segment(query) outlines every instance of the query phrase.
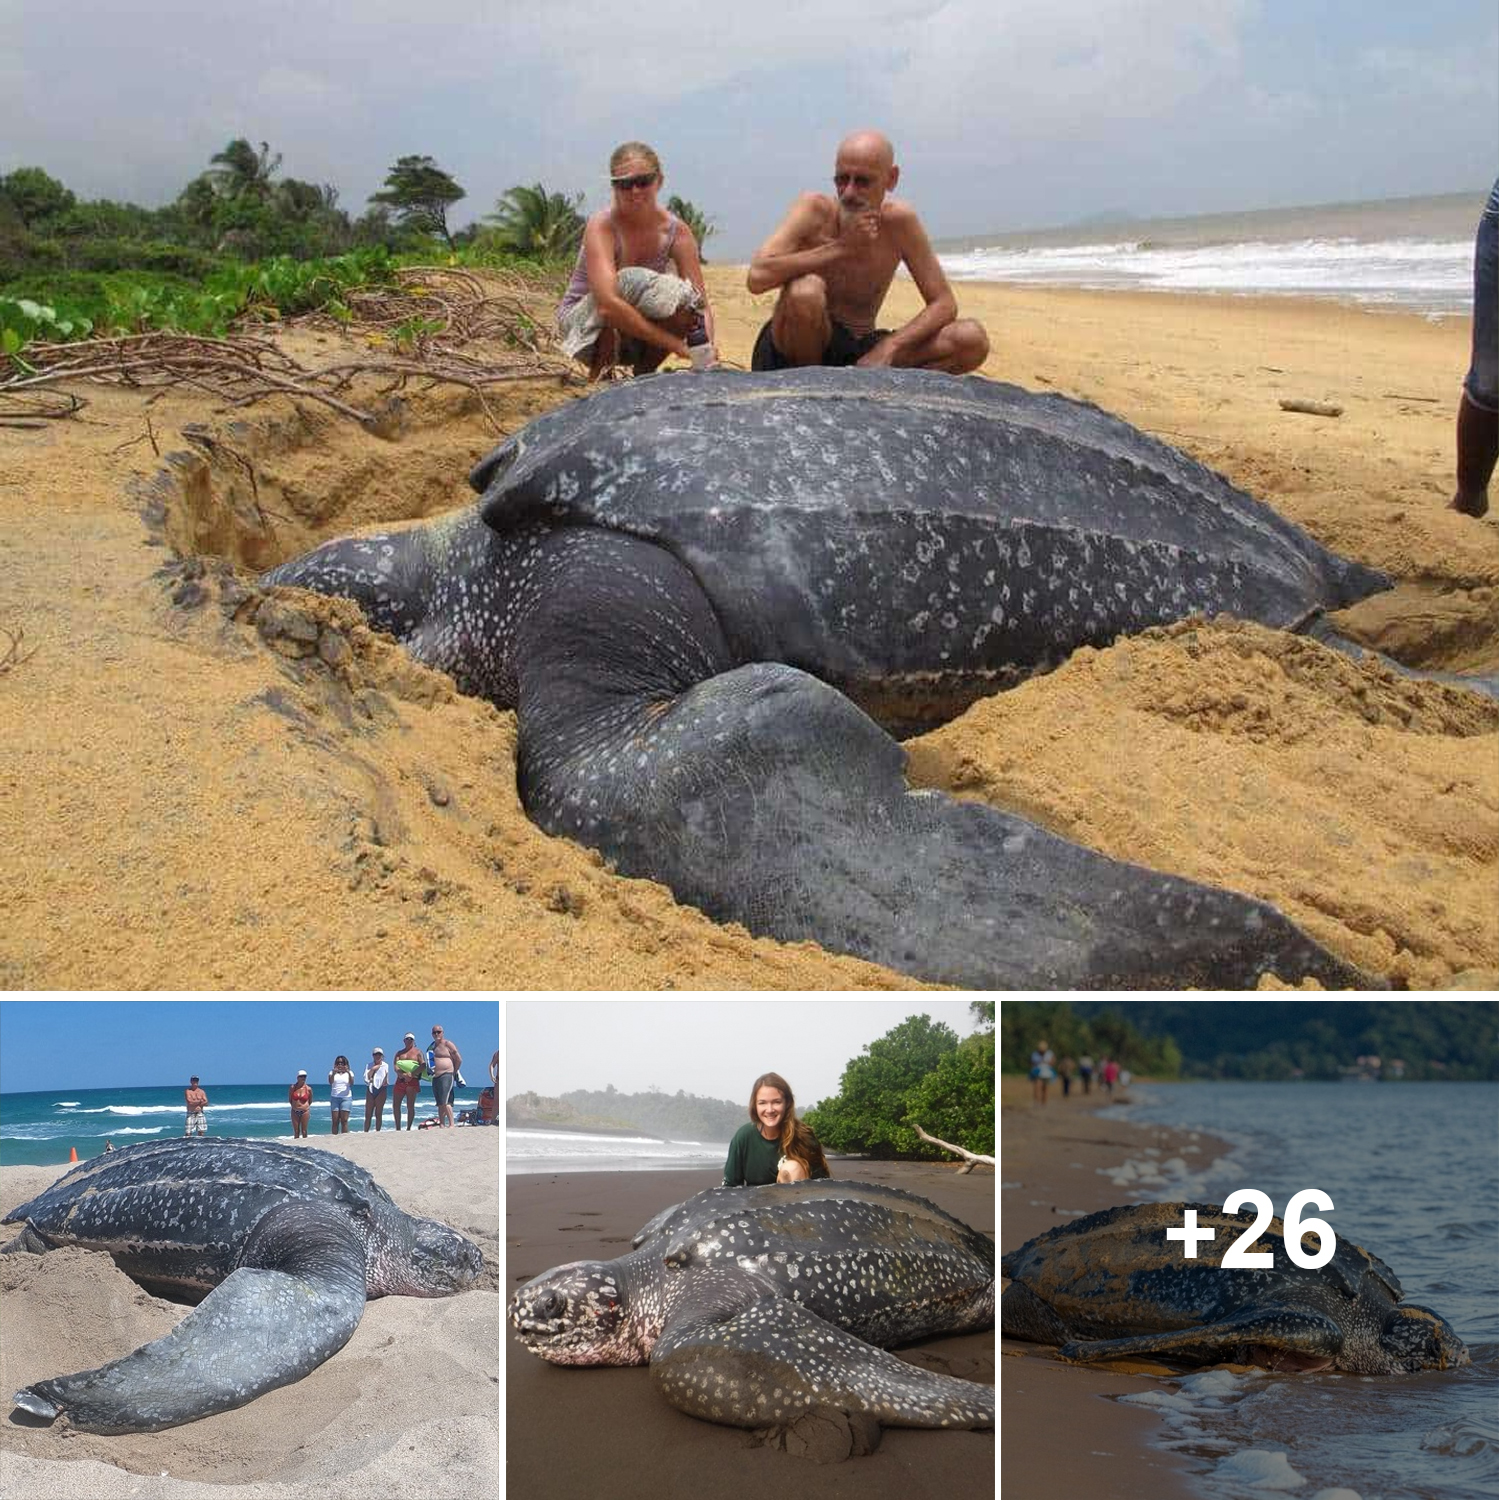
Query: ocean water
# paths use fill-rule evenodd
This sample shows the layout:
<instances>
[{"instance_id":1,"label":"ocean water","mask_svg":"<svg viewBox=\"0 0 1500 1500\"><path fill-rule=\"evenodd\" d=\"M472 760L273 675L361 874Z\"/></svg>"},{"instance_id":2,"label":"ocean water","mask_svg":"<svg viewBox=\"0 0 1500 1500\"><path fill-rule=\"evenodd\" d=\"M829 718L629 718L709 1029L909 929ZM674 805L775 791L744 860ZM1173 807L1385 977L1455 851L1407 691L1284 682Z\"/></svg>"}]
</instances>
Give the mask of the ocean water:
<instances>
[{"instance_id":1,"label":"ocean water","mask_svg":"<svg viewBox=\"0 0 1500 1500\"><path fill-rule=\"evenodd\" d=\"M1500 1396L1497 1380L1497 1241L1500 1231L1496 1170L1500 1133L1496 1088L1491 1084L1215 1083L1135 1087L1136 1104L1107 1109L1104 1116L1201 1130L1228 1140L1236 1147L1224 1163L1204 1172L1201 1157L1134 1161L1115 1174L1123 1200L1222 1202L1237 1187L1256 1187L1269 1194L1279 1216L1294 1192L1319 1187L1334 1200L1334 1211L1307 1210L1391 1266L1407 1298L1442 1313L1467 1343L1474 1363L1454 1371L1392 1377L1322 1374L1242 1376L1215 1369L1135 1400L1163 1415L1162 1443L1208 1466L1196 1483L1207 1500L1231 1500L1271 1492L1253 1482L1304 1477L1303 1495L1342 1486L1366 1500L1493 1500L1500 1482L1497 1448Z\"/></svg>"},{"instance_id":2,"label":"ocean water","mask_svg":"<svg viewBox=\"0 0 1500 1500\"><path fill-rule=\"evenodd\" d=\"M1466 315L1471 311L1474 235L1489 184L1474 193L1171 219L1144 220L982 236L938 243L939 259L950 279L1064 285L1100 289L1314 297L1359 304L1374 309L1416 311L1433 316Z\"/></svg>"},{"instance_id":3,"label":"ocean water","mask_svg":"<svg viewBox=\"0 0 1500 1500\"><path fill-rule=\"evenodd\" d=\"M0 1166L68 1163L70 1148L76 1148L80 1160L103 1152L107 1140L117 1149L140 1141L182 1136L186 1117L183 1087L9 1093L0 1096ZM291 1137L292 1127L287 1093L294 1080L260 1085L204 1087L208 1097L207 1128L210 1135L256 1138ZM309 1122L309 1140L331 1134L327 1083L312 1079L313 1104ZM349 1124L352 1131L363 1130L364 1086L356 1079ZM429 1086L423 1086L417 1103L416 1122L436 1115ZM455 1113L476 1105L479 1088L455 1089ZM385 1126L391 1126L388 1096Z\"/></svg>"},{"instance_id":4,"label":"ocean water","mask_svg":"<svg viewBox=\"0 0 1500 1500\"><path fill-rule=\"evenodd\" d=\"M634 1138L506 1127L505 1168L507 1174L600 1171L655 1170L722 1166L728 1153L728 1142L713 1143Z\"/></svg>"}]
</instances>

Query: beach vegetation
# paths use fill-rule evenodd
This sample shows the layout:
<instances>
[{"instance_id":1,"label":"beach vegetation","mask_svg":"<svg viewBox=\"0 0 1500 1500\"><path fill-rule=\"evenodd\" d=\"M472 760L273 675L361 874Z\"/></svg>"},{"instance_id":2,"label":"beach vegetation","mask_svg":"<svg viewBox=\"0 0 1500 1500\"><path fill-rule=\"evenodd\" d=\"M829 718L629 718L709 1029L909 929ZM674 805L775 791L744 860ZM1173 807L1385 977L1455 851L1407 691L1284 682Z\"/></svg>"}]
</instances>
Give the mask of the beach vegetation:
<instances>
[{"instance_id":1,"label":"beach vegetation","mask_svg":"<svg viewBox=\"0 0 1500 1500\"><path fill-rule=\"evenodd\" d=\"M738 1103L693 1095L680 1090L671 1095L655 1088L638 1093L620 1092L611 1084L603 1090L571 1090L555 1098L529 1092L513 1096L506 1101L506 1123L510 1127L583 1130L590 1129L629 1131L669 1138L727 1143L747 1118L747 1101Z\"/></svg>"},{"instance_id":2,"label":"beach vegetation","mask_svg":"<svg viewBox=\"0 0 1500 1500\"><path fill-rule=\"evenodd\" d=\"M481 231L476 243L505 252L545 260L570 260L576 256L585 228L585 220L581 212L584 197L581 193L571 198L561 193L550 192L542 183L513 186L496 202L495 211L485 218L491 229Z\"/></svg>"},{"instance_id":3,"label":"beach vegetation","mask_svg":"<svg viewBox=\"0 0 1500 1500\"><path fill-rule=\"evenodd\" d=\"M705 243L716 231L716 226L695 204L676 195L671 195L667 201L667 209L677 216L692 232L699 248L701 258L706 261L707 257L703 253Z\"/></svg>"},{"instance_id":4,"label":"beach vegetation","mask_svg":"<svg viewBox=\"0 0 1500 1500\"><path fill-rule=\"evenodd\" d=\"M915 1126L975 1153L994 1154L995 1032L984 1029L960 1041L952 1029L923 1015L912 1016L869 1045L844 1068L839 1093L803 1113L826 1150L878 1158L952 1159L917 1136Z\"/></svg>"},{"instance_id":5,"label":"beach vegetation","mask_svg":"<svg viewBox=\"0 0 1500 1500\"><path fill-rule=\"evenodd\" d=\"M1183 1077L1257 1080L1375 1078L1384 1081L1495 1081L1500 1070L1500 1022L1493 1002L1431 1001L1298 1001L1261 1001L1252 1006L1176 1001L1130 1002L1130 1019L1144 1036L1172 1039L1181 1052ZM1104 1002L1074 1002L1073 1011L1094 1026ZM1054 1050L1061 1056L1056 1038L1048 1031ZM1005 1067L1009 1072L1011 1052L1007 1047Z\"/></svg>"},{"instance_id":6,"label":"beach vegetation","mask_svg":"<svg viewBox=\"0 0 1500 1500\"><path fill-rule=\"evenodd\" d=\"M446 213L466 192L431 156L400 156L358 217L341 205L338 187L280 175L282 156L266 141L228 140L170 201L153 210L113 199L85 199L39 165L22 165L0 176L0 375L34 373L23 352L31 346L161 331L224 338L243 320L264 321L318 310L347 323L352 288L392 286L400 267L435 264L512 273L548 292L560 291L583 233L582 198L551 191L539 183L510 190L490 222L450 231ZM391 335L399 346L412 344L433 330L427 317L401 324ZM689 220L702 238L702 215L689 203Z\"/></svg>"},{"instance_id":7,"label":"beach vegetation","mask_svg":"<svg viewBox=\"0 0 1500 1500\"><path fill-rule=\"evenodd\" d=\"M466 191L429 156L408 155L400 157L387 173L384 190L371 196L370 202L390 206L401 226L441 237L450 251L456 247L447 223L447 212L450 206L466 196Z\"/></svg>"},{"instance_id":8,"label":"beach vegetation","mask_svg":"<svg viewBox=\"0 0 1500 1500\"><path fill-rule=\"evenodd\" d=\"M1004 1073L1024 1074L1029 1071L1031 1054L1041 1039L1046 1039L1056 1058L1092 1056L1097 1062L1108 1056L1130 1071L1162 1079L1178 1078L1183 1056L1171 1035L1148 1036L1108 1005L1100 1005L1095 1013L1085 1017L1076 1004L1064 1001L1003 1001L1000 1010L1001 1068Z\"/></svg>"}]
</instances>

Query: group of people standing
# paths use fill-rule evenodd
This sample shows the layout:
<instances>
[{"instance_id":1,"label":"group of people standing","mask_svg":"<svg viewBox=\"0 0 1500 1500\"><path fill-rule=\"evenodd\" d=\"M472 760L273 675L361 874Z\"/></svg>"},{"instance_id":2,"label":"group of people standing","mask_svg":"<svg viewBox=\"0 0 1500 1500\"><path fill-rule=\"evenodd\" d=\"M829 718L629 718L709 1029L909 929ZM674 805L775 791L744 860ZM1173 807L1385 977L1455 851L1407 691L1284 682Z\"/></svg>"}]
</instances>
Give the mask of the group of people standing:
<instances>
[{"instance_id":1,"label":"group of people standing","mask_svg":"<svg viewBox=\"0 0 1500 1500\"><path fill-rule=\"evenodd\" d=\"M446 1037L442 1025L431 1027L431 1045L425 1053L417 1046L415 1033L405 1033L402 1047L388 1064L382 1047L373 1046L370 1062L364 1070L364 1131L381 1130L388 1096L391 1103L394 1128L400 1130L403 1099L408 1130L415 1128L416 1103L423 1078L430 1078L437 1112L436 1126L454 1127L453 1097L455 1086L464 1084L461 1074L462 1057L457 1045ZM347 1055L338 1054L327 1074L332 1135L347 1134L353 1105L354 1071ZM299 1069L288 1094L294 1140L307 1138L314 1093L306 1069ZM187 1113L184 1136L206 1135L207 1095L195 1074L184 1094ZM498 1087L498 1048L490 1063L491 1086L487 1093L492 1102Z\"/></svg>"},{"instance_id":2,"label":"group of people standing","mask_svg":"<svg viewBox=\"0 0 1500 1500\"><path fill-rule=\"evenodd\" d=\"M756 341L751 368L759 372L809 365L923 368L961 374L977 369L989 352L988 335L977 321L958 318L956 300L920 220L909 204L891 197L900 175L890 140L878 132L866 129L847 136L837 149L833 193L802 192L750 263L746 286L754 294L778 290L775 308ZM571 280L557 312L563 351L585 363L593 380L622 364L638 375L655 370L672 353L703 369L716 363L714 319L702 273L700 250L690 226L656 201L665 179L659 155L647 144L634 140L620 145L610 157L611 205L588 218ZM879 313L897 269L904 265L924 300L923 310L897 330L877 328Z\"/></svg>"},{"instance_id":3,"label":"group of people standing","mask_svg":"<svg viewBox=\"0 0 1500 1500\"><path fill-rule=\"evenodd\" d=\"M370 1062L364 1070L365 1096L364 1131L381 1130L388 1094L391 1100L394 1129L400 1130L403 1099L406 1106L406 1129L413 1130L417 1097L423 1077L431 1077L438 1126L454 1126L452 1097L455 1084L461 1082L462 1057L456 1045L445 1037L442 1026L431 1027L432 1044L426 1055L417 1047L414 1033L405 1033L402 1048L388 1065L382 1047L373 1047ZM347 1058L340 1054L328 1076L334 1134L347 1133L349 1105L352 1098L352 1076ZM294 1128L298 1109L295 1086L292 1092ZM299 1084L305 1083L305 1074L299 1072ZM491 1070L498 1067L498 1051ZM306 1135L305 1114L301 1134Z\"/></svg>"},{"instance_id":4,"label":"group of people standing","mask_svg":"<svg viewBox=\"0 0 1500 1500\"><path fill-rule=\"evenodd\" d=\"M1064 1098L1069 1097L1073 1076L1078 1075L1085 1094L1091 1093L1093 1080L1097 1073L1102 1090L1111 1096L1117 1080L1123 1088L1130 1083L1130 1073L1122 1069L1116 1059L1105 1055L1097 1066L1092 1055L1085 1053L1077 1060L1066 1054L1059 1063L1045 1039L1040 1039L1031 1055L1029 1077L1033 1083L1033 1102L1046 1105L1049 1085L1054 1078L1061 1079Z\"/></svg>"}]
</instances>

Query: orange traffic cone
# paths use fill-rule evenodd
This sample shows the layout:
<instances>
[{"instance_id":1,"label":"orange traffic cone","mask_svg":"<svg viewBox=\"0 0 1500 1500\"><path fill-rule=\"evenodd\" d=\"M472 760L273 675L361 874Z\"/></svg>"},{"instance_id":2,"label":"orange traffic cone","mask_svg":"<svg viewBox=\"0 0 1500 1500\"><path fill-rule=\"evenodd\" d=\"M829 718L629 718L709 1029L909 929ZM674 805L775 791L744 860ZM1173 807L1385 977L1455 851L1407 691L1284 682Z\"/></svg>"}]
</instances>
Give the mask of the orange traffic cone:
<instances>
[{"instance_id":1,"label":"orange traffic cone","mask_svg":"<svg viewBox=\"0 0 1500 1500\"><path fill-rule=\"evenodd\" d=\"M75 1163L79 1160L75 1146L70 1149L70 1163Z\"/></svg>"}]
</instances>

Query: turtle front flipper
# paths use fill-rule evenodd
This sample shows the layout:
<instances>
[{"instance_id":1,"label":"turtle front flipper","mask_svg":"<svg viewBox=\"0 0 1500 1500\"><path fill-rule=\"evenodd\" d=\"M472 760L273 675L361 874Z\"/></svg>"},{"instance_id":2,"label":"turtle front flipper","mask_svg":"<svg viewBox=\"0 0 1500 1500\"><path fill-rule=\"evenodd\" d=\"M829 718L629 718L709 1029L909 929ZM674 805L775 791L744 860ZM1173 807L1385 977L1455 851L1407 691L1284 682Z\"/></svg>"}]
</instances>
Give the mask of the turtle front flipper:
<instances>
[{"instance_id":1,"label":"turtle front flipper","mask_svg":"<svg viewBox=\"0 0 1500 1500\"><path fill-rule=\"evenodd\" d=\"M346 1209L293 1201L267 1213L249 1237L238 1267L167 1335L99 1368L37 1382L14 1394L15 1405L47 1419L65 1415L75 1429L98 1433L157 1431L242 1406L266 1392L301 1379L345 1345L359 1324L365 1302L365 1251Z\"/></svg>"},{"instance_id":2,"label":"turtle front flipper","mask_svg":"<svg viewBox=\"0 0 1500 1500\"><path fill-rule=\"evenodd\" d=\"M708 915L784 941L809 940L928 980L982 987L1248 987L1272 969L1288 981L1310 975L1331 986L1369 985L1369 978L1317 945L1266 903L1105 858L994 808L907 787L902 748L844 695L806 672L775 661L737 666L710 602L687 567L660 547L632 537L581 528L552 535L534 572L540 581L516 637L521 800L539 827L598 849L623 873L657 880Z\"/></svg>"},{"instance_id":3,"label":"turtle front flipper","mask_svg":"<svg viewBox=\"0 0 1500 1500\"><path fill-rule=\"evenodd\" d=\"M992 1387L926 1371L859 1340L778 1293L769 1279L737 1266L722 1265L682 1272L686 1279L649 1361L653 1381L667 1401L693 1417L746 1428L789 1427L814 1410L842 1411L888 1426L968 1429L994 1426L994 1392Z\"/></svg>"},{"instance_id":4,"label":"turtle front flipper","mask_svg":"<svg viewBox=\"0 0 1500 1500\"><path fill-rule=\"evenodd\" d=\"M1344 1348L1345 1331L1332 1317L1302 1308L1273 1305L1248 1308L1218 1322L1130 1337L1096 1341L1073 1341L1061 1345L1061 1358L1081 1364L1144 1356L1176 1358L1195 1364L1234 1362L1261 1365L1267 1368L1311 1370L1333 1365Z\"/></svg>"}]
</instances>

